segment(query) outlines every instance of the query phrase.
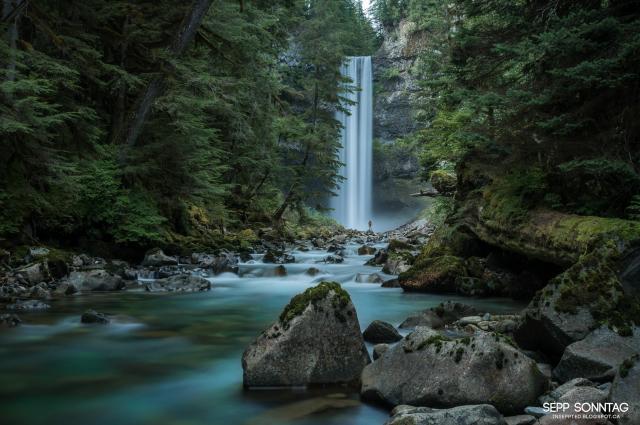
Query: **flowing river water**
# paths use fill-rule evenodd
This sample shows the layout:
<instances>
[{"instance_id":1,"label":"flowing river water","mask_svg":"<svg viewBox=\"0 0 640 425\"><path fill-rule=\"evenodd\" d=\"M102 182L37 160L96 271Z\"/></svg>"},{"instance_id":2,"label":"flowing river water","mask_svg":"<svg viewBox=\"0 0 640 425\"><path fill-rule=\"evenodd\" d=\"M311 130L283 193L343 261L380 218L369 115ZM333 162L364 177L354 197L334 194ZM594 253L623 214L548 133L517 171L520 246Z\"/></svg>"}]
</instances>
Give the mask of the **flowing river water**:
<instances>
[{"instance_id":1,"label":"flowing river water","mask_svg":"<svg viewBox=\"0 0 640 425\"><path fill-rule=\"evenodd\" d=\"M358 256L355 245L348 245L344 264L315 263L328 255L325 251L294 252L296 263L287 265L287 277L273 277L274 264L263 264L260 258L241 264L239 276L230 273L211 278L214 286L210 292L185 294L152 294L133 291L84 295L52 300L48 312L22 314L23 325L0 333L0 423L7 425L190 425L246 424L365 425L384 424L389 412L377 407L361 403L357 394L342 388L244 391L242 385L241 355L245 347L278 316L291 297L322 280L339 281L352 297L362 330L376 318L397 325L413 312L435 306L446 299L459 300L491 313L515 312L524 306L505 299L478 299L402 292L398 289L356 282L357 273L379 273L379 268L363 265L372 256ZM79 315L88 308L114 315L110 325L81 325ZM322 272L313 278L304 272L310 267L317 267Z\"/></svg>"}]
</instances>

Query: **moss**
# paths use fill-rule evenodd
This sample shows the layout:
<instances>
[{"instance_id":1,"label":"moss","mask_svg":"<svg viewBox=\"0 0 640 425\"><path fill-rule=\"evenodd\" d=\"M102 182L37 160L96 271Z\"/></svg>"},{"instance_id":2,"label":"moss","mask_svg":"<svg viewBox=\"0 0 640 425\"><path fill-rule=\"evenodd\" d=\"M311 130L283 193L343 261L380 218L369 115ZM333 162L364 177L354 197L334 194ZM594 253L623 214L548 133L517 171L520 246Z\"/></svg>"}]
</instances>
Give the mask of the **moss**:
<instances>
[{"instance_id":1,"label":"moss","mask_svg":"<svg viewBox=\"0 0 640 425\"><path fill-rule=\"evenodd\" d=\"M389 252L395 252L405 250L412 250L413 246L406 242L396 239L391 239L388 244L388 248L387 248Z\"/></svg>"},{"instance_id":2,"label":"moss","mask_svg":"<svg viewBox=\"0 0 640 425\"><path fill-rule=\"evenodd\" d=\"M454 359L455 363L459 363L460 362L465 351L463 347L459 347L455 352L455 355Z\"/></svg>"},{"instance_id":3,"label":"moss","mask_svg":"<svg viewBox=\"0 0 640 425\"><path fill-rule=\"evenodd\" d=\"M466 275L466 270L464 262L461 258L449 255L439 257L424 259L419 263L417 262L406 272L399 274L399 281L402 287L406 289L430 290L440 292L454 291L456 277Z\"/></svg>"},{"instance_id":4,"label":"moss","mask_svg":"<svg viewBox=\"0 0 640 425\"><path fill-rule=\"evenodd\" d=\"M315 305L319 302L327 297L329 293L333 291L334 295L332 301L332 305L335 309L337 318L342 321L347 321L340 311L343 309L351 302L348 292L342 289L339 283L335 282L328 282L324 281L314 287L309 288L302 293L293 297L289 303L284 309L280 316L281 323L286 327L291 320L303 313L309 304Z\"/></svg>"},{"instance_id":5,"label":"moss","mask_svg":"<svg viewBox=\"0 0 640 425\"><path fill-rule=\"evenodd\" d=\"M622 378L624 378L628 376L630 370L634 367L635 363L639 360L640 356L636 355L624 360L621 364L619 368L619 373Z\"/></svg>"},{"instance_id":6,"label":"moss","mask_svg":"<svg viewBox=\"0 0 640 425\"><path fill-rule=\"evenodd\" d=\"M421 350L428 347L432 345L436 347L436 353L439 353L441 351L443 343L446 342L451 341L451 339L445 336L441 335L433 335L420 343L417 347L417 350Z\"/></svg>"},{"instance_id":7,"label":"moss","mask_svg":"<svg viewBox=\"0 0 640 425\"><path fill-rule=\"evenodd\" d=\"M452 194L456 189L457 179L455 174L445 170L439 169L431 172L430 177L432 185L439 193L446 195Z\"/></svg>"},{"instance_id":8,"label":"moss","mask_svg":"<svg viewBox=\"0 0 640 425\"><path fill-rule=\"evenodd\" d=\"M553 306L559 312L572 314L576 313L579 307L587 307L597 323L610 326L623 336L628 336L631 329L631 325L640 315L640 299L636 296L625 295L623 288L618 276L618 266L621 255L617 245L613 241L609 241L590 253L583 255L579 261L551 282L557 288L558 296ZM553 292L545 292L542 296L548 300Z\"/></svg>"}]
</instances>

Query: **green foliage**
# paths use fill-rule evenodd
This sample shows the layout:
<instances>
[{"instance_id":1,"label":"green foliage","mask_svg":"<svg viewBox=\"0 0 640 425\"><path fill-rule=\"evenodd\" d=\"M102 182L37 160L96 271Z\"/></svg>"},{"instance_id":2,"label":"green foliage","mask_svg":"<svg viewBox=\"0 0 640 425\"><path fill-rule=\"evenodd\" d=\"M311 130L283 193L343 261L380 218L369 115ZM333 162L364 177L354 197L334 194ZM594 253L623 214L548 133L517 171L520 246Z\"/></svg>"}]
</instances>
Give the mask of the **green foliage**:
<instances>
[{"instance_id":1,"label":"green foliage","mask_svg":"<svg viewBox=\"0 0 640 425\"><path fill-rule=\"evenodd\" d=\"M123 0L73 0L66 2L30 1L14 23L0 25L0 188L0 236L18 239L72 240L88 238L117 244L142 245L183 242L198 245L194 240L251 244L249 236L227 241L223 235L241 227L270 225L276 212L294 211L286 216L310 226L320 221L316 214L299 213L331 193L338 182L339 125L333 112L343 106L342 93L355 89L339 75L344 56L372 54L377 44L376 34L357 1L348 0L326 1L279 0L245 2L241 8L236 0L214 2L185 53L176 58L167 52L192 2L131 2ZM163 75L162 86L134 147L114 144L125 125L139 95L159 75ZM17 43L5 36L15 30Z\"/></svg>"},{"instance_id":2,"label":"green foliage","mask_svg":"<svg viewBox=\"0 0 640 425\"><path fill-rule=\"evenodd\" d=\"M341 288L340 283L324 281L314 287L309 288L302 293L293 297L289 303L284 309L280 316L280 321L286 329L290 321L304 312L309 305L315 306L320 302L326 299L331 293L332 306L337 314L349 304L351 300L348 292Z\"/></svg>"}]
</instances>

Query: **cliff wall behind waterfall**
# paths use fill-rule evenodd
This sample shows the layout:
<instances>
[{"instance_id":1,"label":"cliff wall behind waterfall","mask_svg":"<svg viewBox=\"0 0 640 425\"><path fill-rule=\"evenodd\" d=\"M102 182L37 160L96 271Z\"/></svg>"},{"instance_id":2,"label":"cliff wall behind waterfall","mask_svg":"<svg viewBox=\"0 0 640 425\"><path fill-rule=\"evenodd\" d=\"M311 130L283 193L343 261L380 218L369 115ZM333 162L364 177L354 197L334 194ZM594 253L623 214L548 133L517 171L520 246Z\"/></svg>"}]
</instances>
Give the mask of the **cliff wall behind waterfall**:
<instances>
[{"instance_id":1,"label":"cliff wall behind waterfall","mask_svg":"<svg viewBox=\"0 0 640 425\"><path fill-rule=\"evenodd\" d=\"M418 59L418 54L425 47L427 38L425 32L415 31L415 24L405 18L394 28L387 29L383 43L373 58L374 102L374 119L373 126L374 148L374 206L378 213L388 211L408 217L425 207L423 199L412 198L408 195L420 187L418 158L413 148L400 140L419 128L413 106L419 90L417 79L412 75L412 69Z\"/></svg>"}]
</instances>

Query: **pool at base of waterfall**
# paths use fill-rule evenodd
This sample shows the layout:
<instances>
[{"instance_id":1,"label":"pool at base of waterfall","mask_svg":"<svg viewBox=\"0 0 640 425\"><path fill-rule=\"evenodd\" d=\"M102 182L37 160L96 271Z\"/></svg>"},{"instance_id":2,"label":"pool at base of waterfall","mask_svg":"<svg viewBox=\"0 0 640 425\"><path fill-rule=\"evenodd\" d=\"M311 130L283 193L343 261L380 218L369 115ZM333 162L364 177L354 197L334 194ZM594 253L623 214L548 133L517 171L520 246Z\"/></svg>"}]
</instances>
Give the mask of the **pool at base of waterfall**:
<instances>
[{"instance_id":1,"label":"pool at base of waterfall","mask_svg":"<svg viewBox=\"0 0 640 425\"><path fill-rule=\"evenodd\" d=\"M291 297L322 280L338 281L351 294L362 330L376 318L397 325L413 312L434 306L445 300L459 300L491 313L519 311L523 305L502 299L473 299L454 296L405 293L400 289L382 288L378 284L356 283L358 273L377 273L380 269L363 265L371 256L357 256L355 246L348 246L344 264L326 264L320 261L328 254L324 251L293 252L297 263L286 264L287 276L275 277L276 264L262 264L259 254L251 261L241 264L239 275L223 274L212 278L213 288L208 292L184 294L156 294L136 292L103 293L69 297L50 301L51 308L45 312L22 314L23 325L0 333L0 408L3 424L12 425L203 425L232 424L363 425L382 424L389 418L386 409L362 403L357 393L344 388L244 390L242 384L241 352L269 325L274 322ZM112 315L109 325L82 325L80 315L89 308ZM313 277L305 272L312 266L321 272Z\"/></svg>"}]
</instances>

